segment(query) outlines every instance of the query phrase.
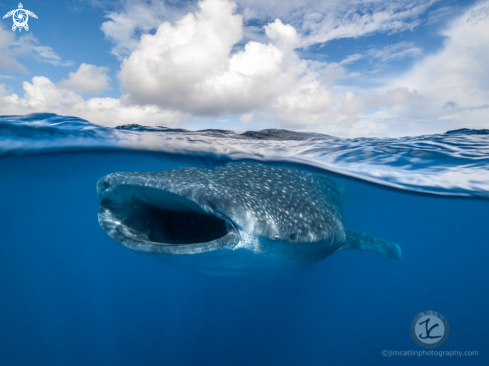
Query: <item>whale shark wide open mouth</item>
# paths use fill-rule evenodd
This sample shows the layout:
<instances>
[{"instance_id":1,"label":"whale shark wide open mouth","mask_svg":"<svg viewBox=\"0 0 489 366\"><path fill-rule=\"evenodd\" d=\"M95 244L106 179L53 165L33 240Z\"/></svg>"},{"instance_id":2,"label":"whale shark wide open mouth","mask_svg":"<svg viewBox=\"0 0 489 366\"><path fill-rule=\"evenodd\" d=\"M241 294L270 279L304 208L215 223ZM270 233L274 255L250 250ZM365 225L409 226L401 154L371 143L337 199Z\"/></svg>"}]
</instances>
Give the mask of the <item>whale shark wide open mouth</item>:
<instances>
[{"instance_id":1,"label":"whale shark wide open mouth","mask_svg":"<svg viewBox=\"0 0 489 366\"><path fill-rule=\"evenodd\" d=\"M171 192L146 185L117 183L102 179L98 185L98 190L101 201L99 212L99 222L103 229L116 241L131 249L143 252L165 254L190 254L208 251L226 246L235 246L239 241L239 233L232 221L220 212L212 211L212 204L204 210L200 205L188 198Z\"/></svg>"}]
</instances>

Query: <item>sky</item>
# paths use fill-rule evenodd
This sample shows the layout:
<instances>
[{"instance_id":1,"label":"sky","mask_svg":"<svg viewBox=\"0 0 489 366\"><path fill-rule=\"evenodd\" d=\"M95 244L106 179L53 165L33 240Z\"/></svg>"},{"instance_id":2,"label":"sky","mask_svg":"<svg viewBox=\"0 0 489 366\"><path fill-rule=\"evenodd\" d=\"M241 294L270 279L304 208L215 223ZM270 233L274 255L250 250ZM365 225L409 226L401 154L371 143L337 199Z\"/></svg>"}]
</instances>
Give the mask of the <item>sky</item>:
<instances>
[{"instance_id":1,"label":"sky","mask_svg":"<svg viewBox=\"0 0 489 366\"><path fill-rule=\"evenodd\" d=\"M0 115L46 112L80 117L99 125L114 126L132 123L144 125L200 129L211 128L243 130L274 128L319 132L342 137L392 137L438 133L460 128L489 128L489 1L423 0L238 0L166 1L148 0L107 1L103 0L27 0L21 5L38 17L28 17L28 29L12 30L13 18L9 16L0 20ZM1 16L19 8L17 1L0 0Z\"/></svg>"}]
</instances>

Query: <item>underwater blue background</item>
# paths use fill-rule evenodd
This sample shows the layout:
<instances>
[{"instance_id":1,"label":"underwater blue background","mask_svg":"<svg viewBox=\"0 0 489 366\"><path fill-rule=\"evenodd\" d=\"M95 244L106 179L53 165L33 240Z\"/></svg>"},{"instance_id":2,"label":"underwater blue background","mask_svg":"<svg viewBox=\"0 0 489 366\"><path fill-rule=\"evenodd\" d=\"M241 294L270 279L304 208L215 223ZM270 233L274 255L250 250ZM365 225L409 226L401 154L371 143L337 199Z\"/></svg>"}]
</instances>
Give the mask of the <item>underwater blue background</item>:
<instances>
[{"instance_id":1,"label":"underwater blue background","mask_svg":"<svg viewBox=\"0 0 489 366\"><path fill-rule=\"evenodd\" d=\"M111 240L100 227L97 220L99 202L95 189L96 181L110 172L135 170L154 171L189 165L210 166L224 163L214 155L199 156L95 147L34 151L32 141L19 143L16 151L8 150L14 140L21 141L19 134L4 138L19 122L4 123L3 153L0 160L0 365L335 365L488 364L489 324L489 270L489 202L482 191L466 197L444 196L398 189L336 174L332 175L345 186L342 212L345 227L361 230L399 243L404 254L400 261L369 252L341 251L306 269L278 278L221 278L190 275L127 249ZM450 323L450 336L438 351L478 351L480 355L471 357L382 357L382 350L423 350L410 339L409 326L415 315L424 310L439 311ZM304 169L319 169L304 165Z\"/></svg>"}]
</instances>

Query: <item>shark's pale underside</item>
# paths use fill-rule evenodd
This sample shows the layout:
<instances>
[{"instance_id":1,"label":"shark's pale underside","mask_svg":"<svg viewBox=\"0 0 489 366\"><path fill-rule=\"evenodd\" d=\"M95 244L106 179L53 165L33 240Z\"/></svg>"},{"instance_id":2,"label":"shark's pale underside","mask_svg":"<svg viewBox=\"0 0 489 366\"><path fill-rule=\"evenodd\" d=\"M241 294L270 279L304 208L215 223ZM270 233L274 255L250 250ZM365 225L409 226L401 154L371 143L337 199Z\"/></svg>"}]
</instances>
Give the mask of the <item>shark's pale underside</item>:
<instances>
[{"instance_id":1,"label":"shark's pale underside","mask_svg":"<svg viewBox=\"0 0 489 366\"><path fill-rule=\"evenodd\" d=\"M119 172L110 174L99 180L97 188L101 203L99 211L99 223L109 236L117 242L133 250L146 254L191 273L230 276L265 272L278 273L312 264L339 250L350 249L373 251L394 258L400 258L402 252L397 244L354 230L344 230L340 210L340 193L335 183L323 175L286 167L241 162L233 163L212 169L188 167L157 172Z\"/></svg>"}]
</instances>

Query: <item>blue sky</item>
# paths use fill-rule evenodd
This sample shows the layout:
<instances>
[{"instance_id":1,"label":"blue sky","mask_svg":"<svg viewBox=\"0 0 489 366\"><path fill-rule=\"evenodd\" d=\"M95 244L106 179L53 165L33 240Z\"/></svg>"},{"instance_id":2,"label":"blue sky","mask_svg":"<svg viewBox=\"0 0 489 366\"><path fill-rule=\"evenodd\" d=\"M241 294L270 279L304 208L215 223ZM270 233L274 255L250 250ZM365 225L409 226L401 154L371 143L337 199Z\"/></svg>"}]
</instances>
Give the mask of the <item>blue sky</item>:
<instances>
[{"instance_id":1,"label":"blue sky","mask_svg":"<svg viewBox=\"0 0 489 366\"><path fill-rule=\"evenodd\" d=\"M341 136L395 136L442 132L458 128L489 128L489 1L398 0L262 1L255 0L149 1L130 0L122 1L78 0L74 1L26 1L23 6L37 15L39 19L29 18L29 31L12 31L12 16L1 20L0 27L0 114L19 114L46 112L77 116L98 124L113 126L129 123L191 128L222 128L243 130L266 128L283 128L321 132ZM18 2L1 0L0 7L2 15L18 8Z\"/></svg>"}]
</instances>

